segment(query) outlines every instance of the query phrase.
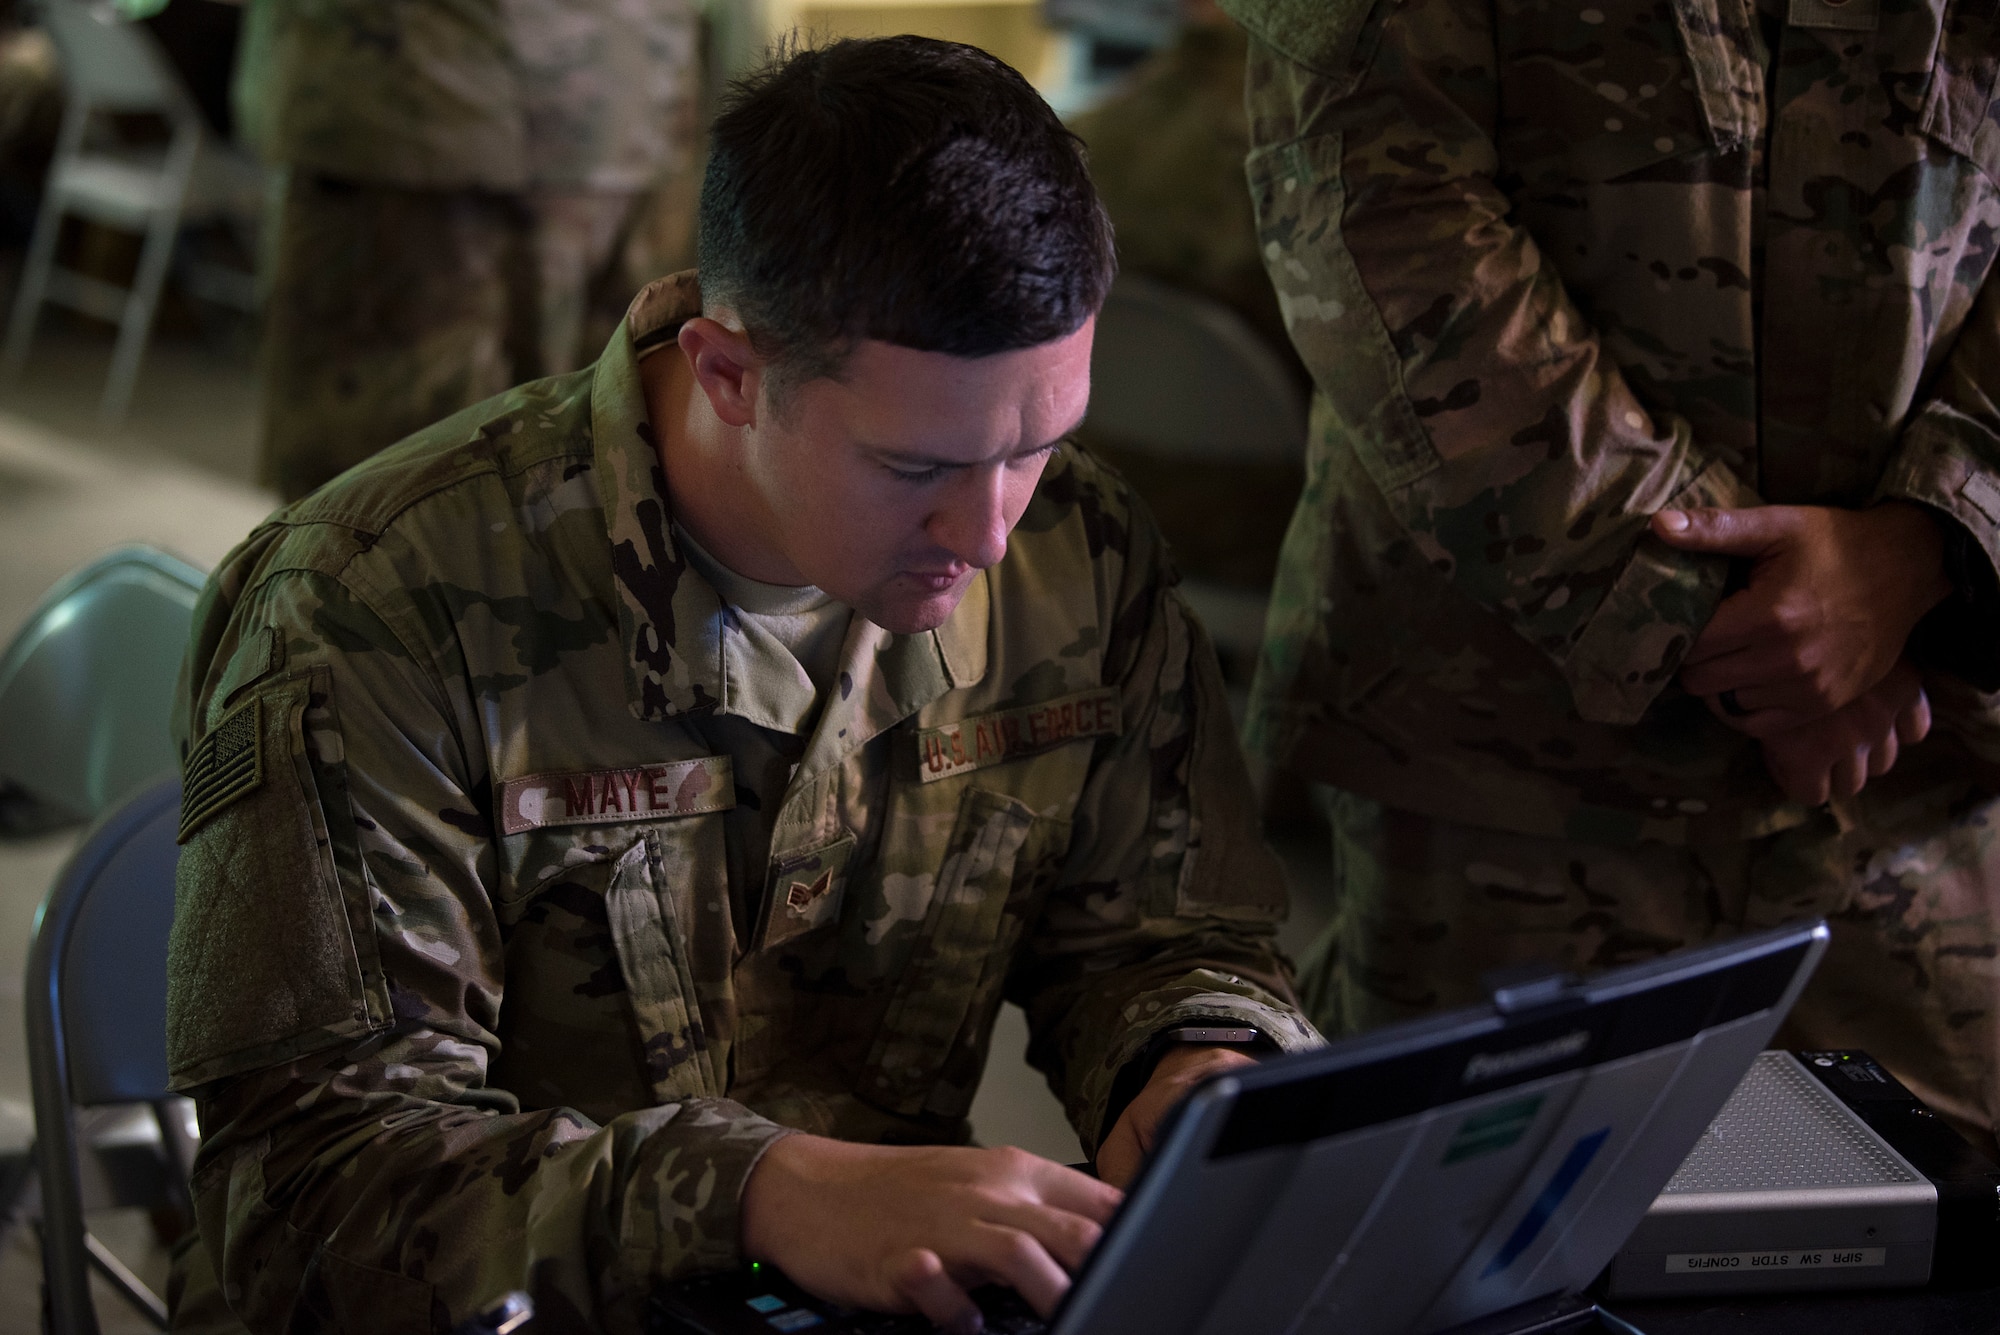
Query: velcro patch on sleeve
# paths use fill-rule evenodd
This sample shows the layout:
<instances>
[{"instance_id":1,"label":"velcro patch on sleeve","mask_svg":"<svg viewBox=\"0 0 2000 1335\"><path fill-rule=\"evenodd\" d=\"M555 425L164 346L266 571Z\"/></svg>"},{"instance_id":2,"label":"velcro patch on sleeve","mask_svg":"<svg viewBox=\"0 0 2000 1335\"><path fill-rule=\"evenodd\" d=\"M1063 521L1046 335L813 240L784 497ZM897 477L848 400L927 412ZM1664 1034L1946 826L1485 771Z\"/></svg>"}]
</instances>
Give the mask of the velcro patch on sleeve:
<instances>
[{"instance_id":1,"label":"velcro patch on sleeve","mask_svg":"<svg viewBox=\"0 0 2000 1335\"><path fill-rule=\"evenodd\" d=\"M919 781L931 782L1080 739L1119 735L1123 727L1116 689L1101 688L1024 707L969 717L956 723L919 731L916 736Z\"/></svg>"},{"instance_id":2,"label":"velcro patch on sleeve","mask_svg":"<svg viewBox=\"0 0 2000 1335\"><path fill-rule=\"evenodd\" d=\"M732 765L728 756L710 756L668 763L595 771L532 775L502 783L499 823L504 836L552 826L621 823L647 819L694 815L727 810L736 805Z\"/></svg>"},{"instance_id":3,"label":"velcro patch on sleeve","mask_svg":"<svg viewBox=\"0 0 2000 1335\"><path fill-rule=\"evenodd\" d=\"M177 843L184 844L206 822L238 800L261 787L265 777L262 718L262 696L252 698L223 717L192 751L183 769L183 793Z\"/></svg>"}]
</instances>

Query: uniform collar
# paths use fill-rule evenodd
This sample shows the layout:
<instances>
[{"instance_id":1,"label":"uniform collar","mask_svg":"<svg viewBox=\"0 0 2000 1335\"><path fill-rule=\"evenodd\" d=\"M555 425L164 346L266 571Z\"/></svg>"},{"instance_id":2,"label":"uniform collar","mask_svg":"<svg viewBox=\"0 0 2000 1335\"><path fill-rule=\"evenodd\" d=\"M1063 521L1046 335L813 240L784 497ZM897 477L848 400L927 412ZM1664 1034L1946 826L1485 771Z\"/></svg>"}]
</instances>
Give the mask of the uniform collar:
<instances>
[{"instance_id":1,"label":"uniform collar","mask_svg":"<svg viewBox=\"0 0 2000 1335\"><path fill-rule=\"evenodd\" d=\"M695 571L674 541L666 481L645 406L638 357L672 339L680 324L700 312L700 291L691 269L657 280L639 292L594 370L591 416L596 469L602 492L631 711L642 720L665 721L702 712L731 713L729 679L724 663L725 608L715 588ZM982 571L943 628L914 636L896 636L856 616L849 632L838 690L831 692L801 770L844 754L946 692L979 681L986 672L990 604Z\"/></svg>"}]
</instances>

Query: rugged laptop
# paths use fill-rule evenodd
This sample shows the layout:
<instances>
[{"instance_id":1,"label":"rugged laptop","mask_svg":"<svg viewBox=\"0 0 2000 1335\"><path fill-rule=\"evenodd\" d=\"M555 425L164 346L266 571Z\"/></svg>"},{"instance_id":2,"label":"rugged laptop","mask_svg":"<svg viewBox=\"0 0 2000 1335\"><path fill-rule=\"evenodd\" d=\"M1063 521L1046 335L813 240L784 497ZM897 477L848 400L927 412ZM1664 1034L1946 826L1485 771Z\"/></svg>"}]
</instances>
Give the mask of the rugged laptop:
<instances>
[{"instance_id":1,"label":"rugged laptop","mask_svg":"<svg viewBox=\"0 0 2000 1335\"><path fill-rule=\"evenodd\" d=\"M1045 1323L1005 1294L989 1310L989 1329L1005 1335L1421 1335L1437 1332L1632 1330L1575 1295L1603 1269L1721 1109L1786 1013L1825 948L1826 928L1817 923L1776 930L1606 973L1587 981L1543 976L1496 988L1491 1005L1392 1027L1218 1077L1198 1088L1183 1105L1060 1309ZM767 1268L689 1281L665 1289L655 1305L656 1331L712 1335L928 1331L922 1319L845 1311L806 1296Z\"/></svg>"}]
</instances>

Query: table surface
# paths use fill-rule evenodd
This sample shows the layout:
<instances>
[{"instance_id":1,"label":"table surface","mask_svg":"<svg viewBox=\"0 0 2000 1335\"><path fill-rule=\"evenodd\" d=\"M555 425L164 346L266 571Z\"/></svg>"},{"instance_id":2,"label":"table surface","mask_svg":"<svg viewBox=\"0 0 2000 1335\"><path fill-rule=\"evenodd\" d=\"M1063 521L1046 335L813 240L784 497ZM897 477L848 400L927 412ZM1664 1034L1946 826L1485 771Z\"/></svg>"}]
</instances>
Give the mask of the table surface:
<instances>
[{"instance_id":1,"label":"table surface","mask_svg":"<svg viewBox=\"0 0 2000 1335\"><path fill-rule=\"evenodd\" d=\"M2000 1257L1995 1258L1995 1287L1946 1291L1922 1290L1665 1300L1606 1300L1602 1306L1648 1335L1765 1335L1991 1335L2000 1330Z\"/></svg>"}]
</instances>

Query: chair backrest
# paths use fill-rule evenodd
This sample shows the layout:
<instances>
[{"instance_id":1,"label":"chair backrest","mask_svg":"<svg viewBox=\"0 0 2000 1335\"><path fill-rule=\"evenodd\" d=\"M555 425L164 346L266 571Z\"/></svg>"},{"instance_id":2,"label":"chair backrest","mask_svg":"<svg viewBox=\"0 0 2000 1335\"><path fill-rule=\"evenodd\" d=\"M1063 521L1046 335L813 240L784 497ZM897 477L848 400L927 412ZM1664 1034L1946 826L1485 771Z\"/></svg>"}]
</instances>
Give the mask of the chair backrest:
<instances>
[{"instance_id":1,"label":"chair backrest","mask_svg":"<svg viewBox=\"0 0 2000 1335\"><path fill-rule=\"evenodd\" d=\"M1305 441L1305 397L1283 361L1235 312L1210 299L1135 275L1119 275L1099 316L1092 354L1092 396L1086 425L1123 445L1166 456L1282 462L1302 459Z\"/></svg>"},{"instance_id":2,"label":"chair backrest","mask_svg":"<svg viewBox=\"0 0 2000 1335\"><path fill-rule=\"evenodd\" d=\"M67 1095L78 1105L153 1101L167 1095L165 1043L166 949L173 914L180 785L177 776L153 785L105 817L85 836L60 874L38 913L27 990L48 1006L52 1023L47 1034L31 1034L31 1044L57 1042L67 1069Z\"/></svg>"},{"instance_id":3,"label":"chair backrest","mask_svg":"<svg viewBox=\"0 0 2000 1335\"><path fill-rule=\"evenodd\" d=\"M0 774L38 798L79 818L91 818L154 778L179 768L169 731L173 693L203 579L199 569L143 546L119 549L65 578L40 603L0 660Z\"/></svg>"},{"instance_id":4,"label":"chair backrest","mask_svg":"<svg viewBox=\"0 0 2000 1335\"><path fill-rule=\"evenodd\" d=\"M83 1212L74 1108L106 1103L153 1102L157 1111L167 1092L165 1029L167 944L173 909L180 785L177 777L152 786L107 815L83 837L38 912L25 979L25 1013L42 1195L47 1312L51 1329L65 1335L95 1335L99 1329L90 1297L88 1247Z\"/></svg>"},{"instance_id":5,"label":"chair backrest","mask_svg":"<svg viewBox=\"0 0 2000 1335\"><path fill-rule=\"evenodd\" d=\"M98 109L123 112L153 112L178 118L190 104L178 77L148 31L119 17L109 4L86 4L78 0L34 0L33 6L59 55L65 87L71 95Z\"/></svg>"}]
</instances>

